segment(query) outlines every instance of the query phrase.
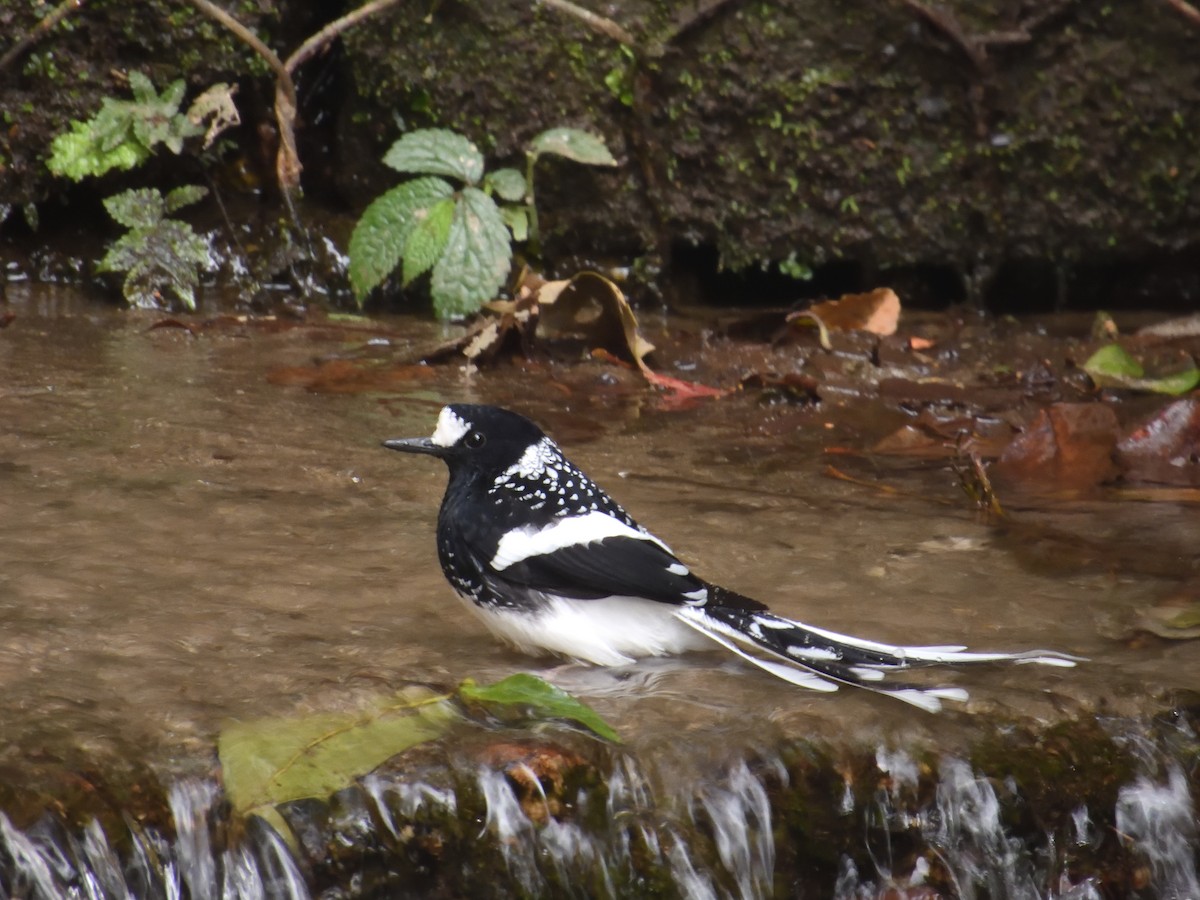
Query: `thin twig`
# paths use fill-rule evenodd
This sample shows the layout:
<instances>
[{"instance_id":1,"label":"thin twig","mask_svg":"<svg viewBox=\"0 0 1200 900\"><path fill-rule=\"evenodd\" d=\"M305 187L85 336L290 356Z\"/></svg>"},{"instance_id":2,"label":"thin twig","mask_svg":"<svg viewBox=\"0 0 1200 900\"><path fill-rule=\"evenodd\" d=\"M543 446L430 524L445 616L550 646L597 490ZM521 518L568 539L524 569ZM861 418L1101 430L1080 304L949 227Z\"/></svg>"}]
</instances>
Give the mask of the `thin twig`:
<instances>
[{"instance_id":1,"label":"thin twig","mask_svg":"<svg viewBox=\"0 0 1200 900\"><path fill-rule=\"evenodd\" d=\"M927 22L954 42L980 72L988 72L989 66L986 51L976 40L965 33L951 12L932 7L918 0L900 0L901 3L916 13Z\"/></svg>"},{"instance_id":2,"label":"thin twig","mask_svg":"<svg viewBox=\"0 0 1200 900\"><path fill-rule=\"evenodd\" d=\"M287 59L285 66L289 74L294 74L297 68L315 55L340 34L369 16L397 4L401 0L373 0L330 23L303 42L299 48Z\"/></svg>"},{"instance_id":3,"label":"thin twig","mask_svg":"<svg viewBox=\"0 0 1200 900\"><path fill-rule=\"evenodd\" d=\"M276 74L276 92L275 113L280 132L280 145L276 160L276 176L280 189L287 198L298 185L301 168L295 143L294 126L297 104L296 92L290 72L275 52L256 35L223 9L208 0L190 0L191 4L224 26L261 56Z\"/></svg>"},{"instance_id":4,"label":"thin twig","mask_svg":"<svg viewBox=\"0 0 1200 900\"><path fill-rule=\"evenodd\" d=\"M613 20L590 11L568 0L539 0L542 4L574 16L582 21L592 29L609 37L625 46L636 49L637 43L633 35L622 26Z\"/></svg>"},{"instance_id":5,"label":"thin twig","mask_svg":"<svg viewBox=\"0 0 1200 900\"><path fill-rule=\"evenodd\" d=\"M55 26L72 12L86 4L87 0L63 0L54 10L38 22L25 36L6 51L0 59L0 73L52 30Z\"/></svg>"},{"instance_id":6,"label":"thin twig","mask_svg":"<svg viewBox=\"0 0 1200 900\"><path fill-rule=\"evenodd\" d=\"M1184 0L1166 0L1167 4L1186 18L1194 26L1200 27L1200 11L1194 6Z\"/></svg>"},{"instance_id":7,"label":"thin twig","mask_svg":"<svg viewBox=\"0 0 1200 900\"><path fill-rule=\"evenodd\" d=\"M300 66L321 51L344 31L352 27L373 14L396 4L401 0L374 0L330 23L304 41L298 49L291 54L283 65L286 78L277 79L276 94L276 114L281 133L281 146L277 162L277 178L282 186L287 185L289 189L298 187L301 168L296 149L294 134L297 109L293 75Z\"/></svg>"}]
</instances>

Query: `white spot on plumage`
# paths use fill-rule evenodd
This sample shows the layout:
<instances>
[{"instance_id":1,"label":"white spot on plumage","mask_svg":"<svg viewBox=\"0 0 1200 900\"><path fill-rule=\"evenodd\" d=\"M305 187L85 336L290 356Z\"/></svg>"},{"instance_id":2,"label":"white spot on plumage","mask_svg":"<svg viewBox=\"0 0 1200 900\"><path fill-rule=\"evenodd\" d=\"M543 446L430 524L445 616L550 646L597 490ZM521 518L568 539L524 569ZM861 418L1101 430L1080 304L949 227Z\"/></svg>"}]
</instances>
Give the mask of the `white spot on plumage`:
<instances>
[{"instance_id":1,"label":"white spot on plumage","mask_svg":"<svg viewBox=\"0 0 1200 900\"><path fill-rule=\"evenodd\" d=\"M682 593L683 597L687 598L690 603L702 604L708 601L708 592L707 588L701 588L696 590Z\"/></svg>"},{"instance_id":2,"label":"white spot on plumage","mask_svg":"<svg viewBox=\"0 0 1200 900\"><path fill-rule=\"evenodd\" d=\"M515 529L504 534L489 565L500 572L517 563L535 556L548 554L567 547L600 541L612 537L626 537L653 543L670 553L669 549L654 537L611 516L600 512L590 512L585 514L555 521L543 526ZM541 504L531 507L537 509Z\"/></svg>"},{"instance_id":3,"label":"white spot on plumage","mask_svg":"<svg viewBox=\"0 0 1200 900\"><path fill-rule=\"evenodd\" d=\"M563 459L556 445L547 436L527 446L520 458L497 477L494 483L498 484L519 479L533 480L538 479L548 480L552 471L557 478L556 469L563 464Z\"/></svg>"},{"instance_id":4,"label":"white spot on plumage","mask_svg":"<svg viewBox=\"0 0 1200 900\"><path fill-rule=\"evenodd\" d=\"M676 562L667 567L667 571L672 574L681 576L685 576L689 574L688 568L680 563Z\"/></svg>"},{"instance_id":5,"label":"white spot on plumage","mask_svg":"<svg viewBox=\"0 0 1200 900\"><path fill-rule=\"evenodd\" d=\"M444 407L440 413L435 430L431 438L431 442L440 447L450 447L456 444L466 434L470 431L471 424L460 417L449 407Z\"/></svg>"}]
</instances>

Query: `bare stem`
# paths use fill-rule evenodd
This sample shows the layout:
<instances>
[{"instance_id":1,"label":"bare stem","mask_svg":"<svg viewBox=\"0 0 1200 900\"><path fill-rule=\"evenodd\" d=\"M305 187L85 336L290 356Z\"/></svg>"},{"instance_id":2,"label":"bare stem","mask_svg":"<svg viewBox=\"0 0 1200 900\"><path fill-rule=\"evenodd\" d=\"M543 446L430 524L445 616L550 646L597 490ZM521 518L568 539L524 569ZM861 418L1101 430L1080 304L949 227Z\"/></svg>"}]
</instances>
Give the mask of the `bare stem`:
<instances>
[{"instance_id":1,"label":"bare stem","mask_svg":"<svg viewBox=\"0 0 1200 900\"><path fill-rule=\"evenodd\" d=\"M619 24L613 20L590 11L569 0L539 0L544 5L565 12L579 19L592 29L607 36L620 43L631 48L636 48L636 41L632 34Z\"/></svg>"},{"instance_id":2,"label":"bare stem","mask_svg":"<svg viewBox=\"0 0 1200 900\"><path fill-rule=\"evenodd\" d=\"M1189 20L1192 25L1200 27L1200 10L1185 0L1166 0L1167 4Z\"/></svg>"}]
</instances>

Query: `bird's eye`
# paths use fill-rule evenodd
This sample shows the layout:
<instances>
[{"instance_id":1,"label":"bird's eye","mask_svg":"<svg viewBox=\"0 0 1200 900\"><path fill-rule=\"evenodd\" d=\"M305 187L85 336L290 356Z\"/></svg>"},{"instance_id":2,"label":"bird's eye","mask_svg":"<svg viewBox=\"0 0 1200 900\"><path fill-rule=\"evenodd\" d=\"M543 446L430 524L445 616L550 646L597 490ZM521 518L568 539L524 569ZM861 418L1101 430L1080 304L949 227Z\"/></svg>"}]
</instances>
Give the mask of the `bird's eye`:
<instances>
[{"instance_id":1,"label":"bird's eye","mask_svg":"<svg viewBox=\"0 0 1200 900\"><path fill-rule=\"evenodd\" d=\"M470 449L477 449L483 446L486 442L486 437L481 431L471 431L466 437L464 441L465 446Z\"/></svg>"}]
</instances>

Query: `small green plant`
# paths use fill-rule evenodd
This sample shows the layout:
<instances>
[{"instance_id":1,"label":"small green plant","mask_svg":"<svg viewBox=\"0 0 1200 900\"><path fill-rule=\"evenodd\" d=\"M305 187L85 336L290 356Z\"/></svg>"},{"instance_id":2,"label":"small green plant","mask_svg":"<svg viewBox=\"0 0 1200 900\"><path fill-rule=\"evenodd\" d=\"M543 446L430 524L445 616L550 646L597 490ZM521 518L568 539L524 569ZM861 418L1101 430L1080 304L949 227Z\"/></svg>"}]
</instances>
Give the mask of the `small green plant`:
<instances>
[{"instance_id":1,"label":"small green plant","mask_svg":"<svg viewBox=\"0 0 1200 900\"><path fill-rule=\"evenodd\" d=\"M113 169L129 170L145 162L159 143L178 155L186 138L203 134L205 129L178 110L186 89L183 79L173 82L159 94L148 77L138 71L130 71L128 78L133 100L121 100L105 97L98 112L86 121L73 121L69 130L54 138L47 165L52 173L78 181L90 176L100 176Z\"/></svg>"},{"instance_id":2,"label":"small green plant","mask_svg":"<svg viewBox=\"0 0 1200 900\"><path fill-rule=\"evenodd\" d=\"M195 309L195 289L198 284L200 270L212 267L209 241L196 233L189 223L168 217L169 213L196 202L207 194L207 189L200 186L183 186L170 191L165 197L156 189L132 189L108 198L103 202L110 215L129 231L112 244L97 267L101 272L126 273L122 291L128 302L140 308L157 308L165 305L164 296L169 292L191 311Z\"/></svg>"},{"instance_id":3,"label":"small green plant","mask_svg":"<svg viewBox=\"0 0 1200 900\"><path fill-rule=\"evenodd\" d=\"M349 246L349 278L360 308L370 291L381 283L399 266L404 287L428 271L435 312L442 319L460 318L476 311L501 288L511 268L512 240L538 245L538 225L533 184L534 164L544 155L557 155L588 165L617 165L602 139L578 129L556 128L537 135L526 148L526 172L504 167L485 174L483 155L467 137L445 129L420 129L404 135L386 152L383 162L399 172L419 176L384 193L368 206L354 229ZM462 184L457 189L447 178Z\"/></svg>"}]
</instances>

